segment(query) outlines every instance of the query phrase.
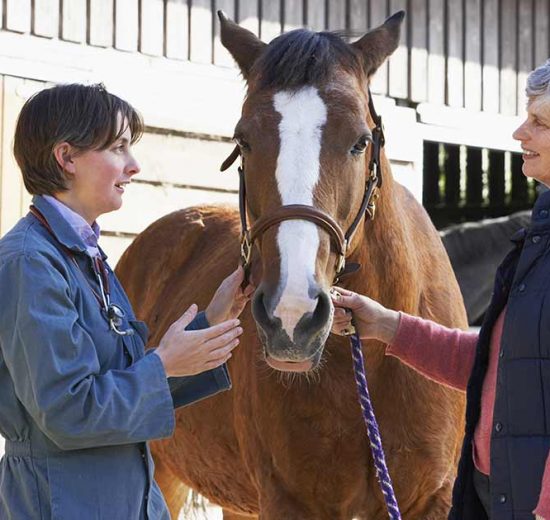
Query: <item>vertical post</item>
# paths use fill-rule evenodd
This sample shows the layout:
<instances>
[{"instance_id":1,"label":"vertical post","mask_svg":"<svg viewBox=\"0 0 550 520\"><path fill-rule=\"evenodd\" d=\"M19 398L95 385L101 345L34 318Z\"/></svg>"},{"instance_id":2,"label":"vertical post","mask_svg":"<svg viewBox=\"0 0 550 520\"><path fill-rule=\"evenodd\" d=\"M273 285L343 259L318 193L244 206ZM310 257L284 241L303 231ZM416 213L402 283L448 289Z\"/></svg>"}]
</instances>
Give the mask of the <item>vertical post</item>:
<instances>
[{"instance_id":1,"label":"vertical post","mask_svg":"<svg viewBox=\"0 0 550 520\"><path fill-rule=\"evenodd\" d=\"M475 210L480 209L483 203L482 194L482 149L475 147L467 147L466 172L466 202L468 206ZM477 218L477 210L474 213Z\"/></svg>"},{"instance_id":2,"label":"vertical post","mask_svg":"<svg viewBox=\"0 0 550 520\"><path fill-rule=\"evenodd\" d=\"M439 155L440 151L440 144L436 142L424 141L423 152L423 205L427 208L428 212L439 205L441 201L441 196L439 187L440 173Z\"/></svg>"},{"instance_id":3,"label":"vertical post","mask_svg":"<svg viewBox=\"0 0 550 520\"><path fill-rule=\"evenodd\" d=\"M445 166L444 170L445 180L445 204L452 208L457 208L459 204L460 200L460 146L452 144L444 144L445 156Z\"/></svg>"},{"instance_id":4,"label":"vertical post","mask_svg":"<svg viewBox=\"0 0 550 520\"><path fill-rule=\"evenodd\" d=\"M488 160L489 164L488 171L489 203L491 216L498 216L504 213L505 201L505 152L496 150L490 150Z\"/></svg>"}]
</instances>

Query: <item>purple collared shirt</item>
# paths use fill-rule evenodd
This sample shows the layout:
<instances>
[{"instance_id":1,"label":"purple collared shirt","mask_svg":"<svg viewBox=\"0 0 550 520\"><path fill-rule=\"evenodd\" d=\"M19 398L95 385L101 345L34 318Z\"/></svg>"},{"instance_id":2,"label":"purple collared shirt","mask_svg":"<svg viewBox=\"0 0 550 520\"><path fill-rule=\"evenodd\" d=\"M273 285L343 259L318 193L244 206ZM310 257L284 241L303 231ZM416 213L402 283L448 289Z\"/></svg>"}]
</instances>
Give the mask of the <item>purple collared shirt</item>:
<instances>
[{"instance_id":1,"label":"purple collared shirt","mask_svg":"<svg viewBox=\"0 0 550 520\"><path fill-rule=\"evenodd\" d=\"M100 234L100 229L96 221L91 227L83 217L61 202L52 196L44 195L43 197L53 206L80 236L86 246L88 254L93 257L99 256L98 241Z\"/></svg>"}]
</instances>

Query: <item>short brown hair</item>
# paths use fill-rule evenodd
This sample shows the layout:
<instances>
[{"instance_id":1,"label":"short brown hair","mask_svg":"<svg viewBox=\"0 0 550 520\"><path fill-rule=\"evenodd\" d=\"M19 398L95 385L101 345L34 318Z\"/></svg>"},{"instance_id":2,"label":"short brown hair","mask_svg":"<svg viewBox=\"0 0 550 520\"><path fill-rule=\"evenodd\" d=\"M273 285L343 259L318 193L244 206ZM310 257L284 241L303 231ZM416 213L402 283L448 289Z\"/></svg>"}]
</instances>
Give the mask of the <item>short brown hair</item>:
<instances>
[{"instance_id":1,"label":"short brown hair","mask_svg":"<svg viewBox=\"0 0 550 520\"><path fill-rule=\"evenodd\" d=\"M73 84L56 86L42 90L27 100L19 115L16 127L14 142L14 155L22 173L25 186L29 194L48 195L67 190L66 176L54 155L53 150L58 143L67 142L79 151L98 150L106 149L124 133L126 126L120 124L120 117L127 122L131 132L131 140L132 144L139 140L144 130L143 118L129 103L108 92L102 84L89 85Z\"/></svg>"}]
</instances>

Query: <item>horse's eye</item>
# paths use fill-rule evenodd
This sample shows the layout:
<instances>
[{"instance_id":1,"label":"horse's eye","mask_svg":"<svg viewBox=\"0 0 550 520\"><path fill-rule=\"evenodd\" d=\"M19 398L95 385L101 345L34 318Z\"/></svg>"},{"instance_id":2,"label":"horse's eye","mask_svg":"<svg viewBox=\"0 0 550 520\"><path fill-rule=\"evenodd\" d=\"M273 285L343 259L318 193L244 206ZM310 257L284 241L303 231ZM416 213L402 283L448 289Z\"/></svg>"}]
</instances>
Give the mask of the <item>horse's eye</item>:
<instances>
[{"instance_id":1,"label":"horse's eye","mask_svg":"<svg viewBox=\"0 0 550 520\"><path fill-rule=\"evenodd\" d=\"M250 147L249 143L240 136L235 136L234 139L235 142L243 152L246 151L250 151Z\"/></svg>"},{"instance_id":2,"label":"horse's eye","mask_svg":"<svg viewBox=\"0 0 550 520\"><path fill-rule=\"evenodd\" d=\"M360 155L366 151L368 144L371 140L371 136L367 134L363 134L355 144L349 152L353 155Z\"/></svg>"}]
</instances>

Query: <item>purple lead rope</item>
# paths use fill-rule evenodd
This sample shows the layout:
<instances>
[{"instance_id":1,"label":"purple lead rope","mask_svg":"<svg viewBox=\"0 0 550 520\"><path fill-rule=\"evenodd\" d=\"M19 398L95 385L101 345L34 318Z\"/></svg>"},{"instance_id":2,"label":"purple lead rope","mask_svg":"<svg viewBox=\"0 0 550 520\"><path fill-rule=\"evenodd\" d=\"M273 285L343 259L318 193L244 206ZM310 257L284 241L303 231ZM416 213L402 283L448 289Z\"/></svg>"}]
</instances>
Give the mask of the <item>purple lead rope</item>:
<instances>
[{"instance_id":1,"label":"purple lead rope","mask_svg":"<svg viewBox=\"0 0 550 520\"><path fill-rule=\"evenodd\" d=\"M352 354L354 366L354 373L358 391L360 403L366 425L377 476L386 505L390 520L401 520L401 516L389 473L386 463L377 421L375 417L367 385L361 342L358 334L356 331L350 338L352 349Z\"/></svg>"}]
</instances>

